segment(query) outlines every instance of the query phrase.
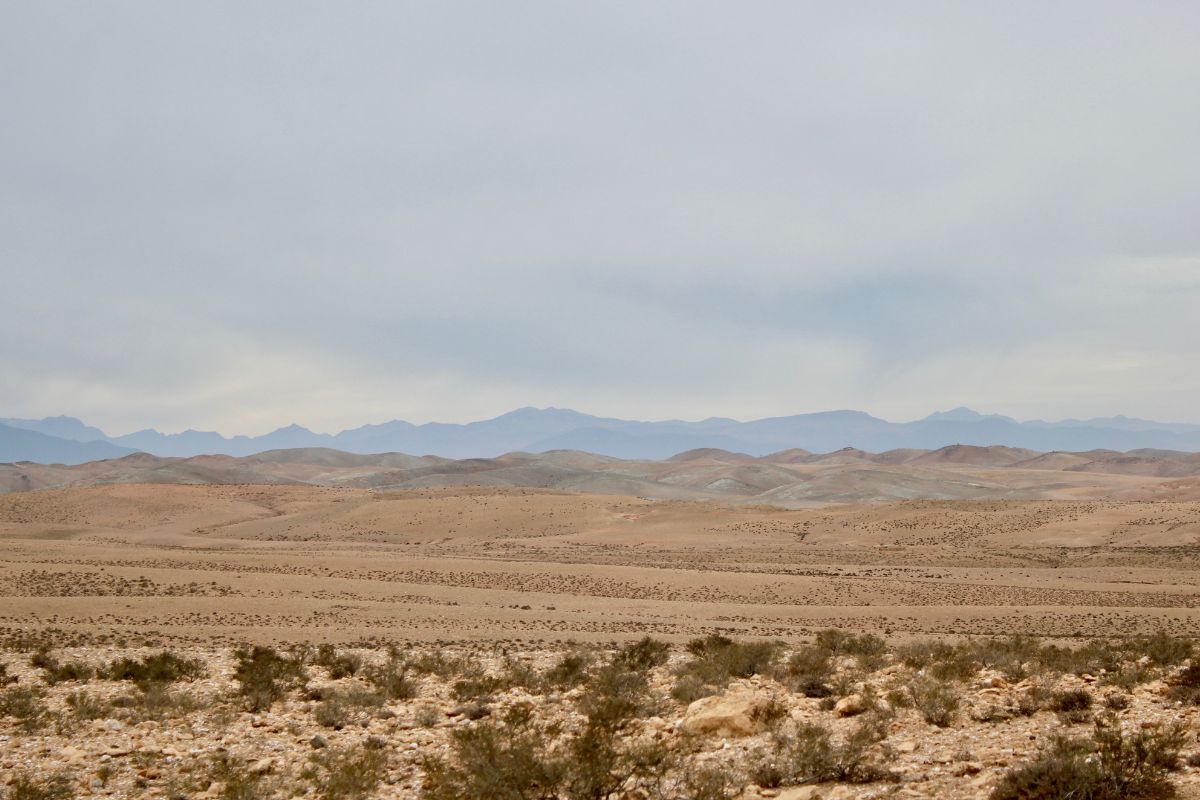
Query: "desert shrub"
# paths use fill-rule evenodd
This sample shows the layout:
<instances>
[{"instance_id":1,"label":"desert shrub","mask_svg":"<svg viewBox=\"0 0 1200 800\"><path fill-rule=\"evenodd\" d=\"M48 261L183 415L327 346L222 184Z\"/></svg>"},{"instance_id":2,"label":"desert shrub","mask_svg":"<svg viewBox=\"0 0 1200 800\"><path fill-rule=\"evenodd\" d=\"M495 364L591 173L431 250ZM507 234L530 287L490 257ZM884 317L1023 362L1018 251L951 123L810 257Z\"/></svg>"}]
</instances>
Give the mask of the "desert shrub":
<instances>
[{"instance_id":1,"label":"desert shrub","mask_svg":"<svg viewBox=\"0 0 1200 800\"><path fill-rule=\"evenodd\" d=\"M810 646L799 648L792 654L784 665L775 671L775 677L792 691L813 698L828 697L833 691L829 684L832 673L831 661L829 651L819 647Z\"/></svg>"},{"instance_id":2,"label":"desert shrub","mask_svg":"<svg viewBox=\"0 0 1200 800\"><path fill-rule=\"evenodd\" d=\"M1118 670L1125 656L1121 649L1107 642L1096 640L1084 644L1076 648L1047 645L1041 648L1036 655L1036 662L1044 668L1054 672L1076 674L1108 672Z\"/></svg>"},{"instance_id":3,"label":"desert shrub","mask_svg":"<svg viewBox=\"0 0 1200 800\"><path fill-rule=\"evenodd\" d=\"M1124 665L1116 670L1107 672L1100 677L1100 684L1108 686L1114 686L1129 692L1137 686L1155 679L1159 673L1159 669L1134 663Z\"/></svg>"},{"instance_id":4,"label":"desert shrub","mask_svg":"<svg viewBox=\"0 0 1200 800\"><path fill-rule=\"evenodd\" d=\"M271 647L255 646L249 649L239 648L234 653L236 661L235 678L240 685L239 693L246 701L251 711L261 711L269 708L277 700L283 697L288 689L304 680L305 676L302 659L281 655Z\"/></svg>"},{"instance_id":5,"label":"desert shrub","mask_svg":"<svg viewBox=\"0 0 1200 800\"><path fill-rule=\"evenodd\" d=\"M613 659L613 663L630 670L643 671L664 665L667 661L670 653L670 646L665 642L646 636L636 642L626 645L619 650Z\"/></svg>"},{"instance_id":6,"label":"desert shrub","mask_svg":"<svg viewBox=\"0 0 1200 800\"><path fill-rule=\"evenodd\" d=\"M76 796L70 776L64 772L57 772L41 778L31 773L19 773L12 779L3 796L6 800L71 800Z\"/></svg>"},{"instance_id":7,"label":"desert shrub","mask_svg":"<svg viewBox=\"0 0 1200 800\"><path fill-rule=\"evenodd\" d=\"M407 663L418 674L426 675L431 674L445 680L465 675L475 675L482 674L483 670L478 660L469 657L451 656L440 650L429 652L424 652Z\"/></svg>"},{"instance_id":8,"label":"desert shrub","mask_svg":"<svg viewBox=\"0 0 1200 800\"><path fill-rule=\"evenodd\" d=\"M1118 711L1126 709L1130 706L1131 702L1129 696L1121 693L1114 692L1106 695L1104 699L1104 705L1107 710L1114 711Z\"/></svg>"},{"instance_id":9,"label":"desert shrub","mask_svg":"<svg viewBox=\"0 0 1200 800\"><path fill-rule=\"evenodd\" d=\"M771 674L782 646L776 642L737 642L714 633L707 637L690 641L686 649L694 657L677 672L680 677L692 676L702 683L717 689L724 688L732 678L745 678L757 674Z\"/></svg>"},{"instance_id":10,"label":"desert shrub","mask_svg":"<svg viewBox=\"0 0 1200 800\"><path fill-rule=\"evenodd\" d=\"M339 750L324 750L313 756L311 765L305 770L305 776L310 780L317 795L322 800L360 800L371 795L386 776L386 755L380 743L369 740L363 744Z\"/></svg>"},{"instance_id":11,"label":"desert shrub","mask_svg":"<svg viewBox=\"0 0 1200 800\"><path fill-rule=\"evenodd\" d=\"M716 689L705 682L697 676L689 674L684 674L678 678L670 690L670 694L672 698L683 705L687 705L699 699L716 693Z\"/></svg>"},{"instance_id":12,"label":"desert shrub","mask_svg":"<svg viewBox=\"0 0 1200 800\"><path fill-rule=\"evenodd\" d=\"M132 717L139 721L159 721L181 717L197 710L201 705L192 694L184 691L172 691L167 683L150 683L142 686L135 692L119 696L112 701L114 706L130 709Z\"/></svg>"},{"instance_id":13,"label":"desert shrub","mask_svg":"<svg viewBox=\"0 0 1200 800\"><path fill-rule=\"evenodd\" d=\"M544 681L541 675L529 664L514 657L506 657L501 671L500 680L503 689L522 688L531 693L540 693L544 687Z\"/></svg>"},{"instance_id":14,"label":"desert shrub","mask_svg":"<svg viewBox=\"0 0 1200 800\"><path fill-rule=\"evenodd\" d=\"M632 718L643 716L651 710L647 678L644 672L628 670L616 665L610 664L596 671L578 700L578 710L588 718L588 724L615 730Z\"/></svg>"},{"instance_id":15,"label":"desert shrub","mask_svg":"<svg viewBox=\"0 0 1200 800\"><path fill-rule=\"evenodd\" d=\"M925 669L936 663L958 658L963 650L955 645L937 640L920 640L899 645L894 648L894 653L897 659L906 666L914 670L920 670Z\"/></svg>"},{"instance_id":16,"label":"desert shrub","mask_svg":"<svg viewBox=\"0 0 1200 800\"><path fill-rule=\"evenodd\" d=\"M424 728L431 728L441 720L442 716L438 709L431 706L422 706L414 713L414 721L417 726Z\"/></svg>"},{"instance_id":17,"label":"desert shrub","mask_svg":"<svg viewBox=\"0 0 1200 800\"><path fill-rule=\"evenodd\" d=\"M815 637L815 646L834 655L854 656L862 668L869 670L876 669L881 663L886 650L886 642L880 637L870 634L854 634L835 629L829 629L818 632Z\"/></svg>"},{"instance_id":18,"label":"desert shrub","mask_svg":"<svg viewBox=\"0 0 1200 800\"><path fill-rule=\"evenodd\" d=\"M1057 712L1065 712L1091 709L1093 701L1092 695L1086 689L1069 689L1052 693L1047 704L1048 709Z\"/></svg>"},{"instance_id":19,"label":"desert shrub","mask_svg":"<svg viewBox=\"0 0 1200 800\"><path fill-rule=\"evenodd\" d=\"M179 656L169 651L165 650L137 660L126 657L112 662L104 673L111 680L129 680L141 686L153 684L164 684L201 677L205 674L204 666L200 661Z\"/></svg>"},{"instance_id":20,"label":"desert shrub","mask_svg":"<svg viewBox=\"0 0 1200 800\"><path fill-rule=\"evenodd\" d=\"M494 693L505 688L505 684L499 676L485 675L474 677L464 678L455 682L451 688L451 697L460 702L490 699Z\"/></svg>"},{"instance_id":21,"label":"desert shrub","mask_svg":"<svg viewBox=\"0 0 1200 800\"><path fill-rule=\"evenodd\" d=\"M418 690L416 682L408 674L410 668L395 656L390 656L384 664L368 667L364 672L364 677L383 697L389 700L410 700L417 696Z\"/></svg>"},{"instance_id":22,"label":"desert shrub","mask_svg":"<svg viewBox=\"0 0 1200 800\"><path fill-rule=\"evenodd\" d=\"M563 654L555 664L546 672L545 679L550 685L562 688L568 688L578 686L586 680L593 661L592 657L589 653L581 651L574 651Z\"/></svg>"},{"instance_id":23,"label":"desert shrub","mask_svg":"<svg viewBox=\"0 0 1200 800\"><path fill-rule=\"evenodd\" d=\"M74 714L78 718L82 720L92 720L108 718L112 713L112 705L92 695L82 692L74 692L65 697L65 704Z\"/></svg>"},{"instance_id":24,"label":"desert shrub","mask_svg":"<svg viewBox=\"0 0 1200 800\"><path fill-rule=\"evenodd\" d=\"M41 727L48 719L48 710L45 705L43 692L37 689L25 686L15 686L0 693L0 716L7 716L16 719L24 731L34 731Z\"/></svg>"},{"instance_id":25,"label":"desert shrub","mask_svg":"<svg viewBox=\"0 0 1200 800\"><path fill-rule=\"evenodd\" d=\"M8 671L8 665L4 663L0 662L0 688L13 684L18 682L18 677L14 675L10 675Z\"/></svg>"},{"instance_id":26,"label":"desert shrub","mask_svg":"<svg viewBox=\"0 0 1200 800\"><path fill-rule=\"evenodd\" d=\"M82 661L76 661L61 662L47 649L39 649L30 660L31 665L42 670L45 683L52 685L66 681L87 682L96 676L96 670L90 665Z\"/></svg>"},{"instance_id":27,"label":"desert shrub","mask_svg":"<svg viewBox=\"0 0 1200 800\"><path fill-rule=\"evenodd\" d=\"M1168 697L1173 700L1191 705L1200 705L1200 665L1192 664L1182 670L1169 680Z\"/></svg>"},{"instance_id":28,"label":"desert shrub","mask_svg":"<svg viewBox=\"0 0 1200 800\"><path fill-rule=\"evenodd\" d=\"M314 710L314 719L321 726L334 729L340 729L346 726L360 709L377 708L383 704L384 698L379 692L356 687L348 689L332 691L317 704Z\"/></svg>"},{"instance_id":29,"label":"desert shrub","mask_svg":"<svg viewBox=\"0 0 1200 800\"><path fill-rule=\"evenodd\" d=\"M522 800L553 797L564 776L563 764L551 755L548 737L537 726L528 705L516 705L508 711L503 720L455 729L451 735L451 757L427 756L422 764L425 777L420 796L426 800L456 800L467 797L492 798L499 800Z\"/></svg>"},{"instance_id":30,"label":"desert shrub","mask_svg":"<svg viewBox=\"0 0 1200 800\"><path fill-rule=\"evenodd\" d=\"M263 790L263 777L249 771L245 764L235 759L226 752L219 752L209 763L207 773L208 782L220 785L220 790L217 796L224 800L258 800L266 794Z\"/></svg>"},{"instance_id":31,"label":"desert shrub","mask_svg":"<svg viewBox=\"0 0 1200 800\"><path fill-rule=\"evenodd\" d=\"M940 727L946 727L952 724L957 717L960 704L960 696L954 688L946 683L933 678L926 677L915 680L910 687L910 692L913 702L913 706L927 723Z\"/></svg>"},{"instance_id":32,"label":"desert shrub","mask_svg":"<svg viewBox=\"0 0 1200 800\"><path fill-rule=\"evenodd\" d=\"M754 766L753 770L757 775L778 785L798 783L834 781L853 783L867 783L893 778L892 774L882 766L881 762L870 755L871 748L886 738L888 717L873 712L865 716L840 744L835 742L828 728L819 724L800 724L788 733L776 733L773 752Z\"/></svg>"},{"instance_id":33,"label":"desert shrub","mask_svg":"<svg viewBox=\"0 0 1200 800\"><path fill-rule=\"evenodd\" d=\"M331 679L336 680L357 675L363 665L363 660L359 655L351 653L338 653L333 645L326 643L318 647L313 663L326 669Z\"/></svg>"},{"instance_id":34,"label":"desert shrub","mask_svg":"<svg viewBox=\"0 0 1200 800\"><path fill-rule=\"evenodd\" d=\"M688 767L684 772L678 788L680 797L686 800L732 800L737 794L733 781L727 770L715 765L693 766Z\"/></svg>"},{"instance_id":35,"label":"desert shrub","mask_svg":"<svg viewBox=\"0 0 1200 800\"><path fill-rule=\"evenodd\" d=\"M1161 666L1172 666L1177 665L1192 657L1195 650L1195 643L1190 639L1173 636L1165 632L1159 632L1153 635L1130 640L1126 645L1127 649L1134 655L1143 655L1149 658L1152 663Z\"/></svg>"},{"instance_id":36,"label":"desert shrub","mask_svg":"<svg viewBox=\"0 0 1200 800\"><path fill-rule=\"evenodd\" d=\"M1092 741L1058 737L1032 762L1012 768L1003 776L991 795L992 800L1051 800L1055 798L1085 798L1089 800L1155 800L1174 796L1174 789L1166 777L1167 772L1178 767L1184 736L1181 727L1172 727L1162 731L1142 730L1124 734L1115 720L1109 720L1104 727L1097 725Z\"/></svg>"}]
</instances>

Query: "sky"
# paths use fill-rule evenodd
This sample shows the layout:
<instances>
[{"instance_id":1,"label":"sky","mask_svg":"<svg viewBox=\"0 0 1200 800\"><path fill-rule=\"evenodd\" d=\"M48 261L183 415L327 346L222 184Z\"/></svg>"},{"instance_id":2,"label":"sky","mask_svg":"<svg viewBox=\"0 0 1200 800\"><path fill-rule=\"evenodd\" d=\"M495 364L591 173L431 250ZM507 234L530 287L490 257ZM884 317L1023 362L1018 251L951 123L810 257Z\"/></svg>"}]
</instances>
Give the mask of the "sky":
<instances>
[{"instance_id":1,"label":"sky","mask_svg":"<svg viewBox=\"0 0 1200 800\"><path fill-rule=\"evenodd\" d=\"M257 434L294 422L325 432L391 419L467 422L533 404L639 419L770 416L850 407L898 421L961 405L1026 419L1126 415L1200 423L1200 4L1189 2L453 2L9 1L0 13L0 416L76 415L114 435L146 427Z\"/></svg>"}]
</instances>

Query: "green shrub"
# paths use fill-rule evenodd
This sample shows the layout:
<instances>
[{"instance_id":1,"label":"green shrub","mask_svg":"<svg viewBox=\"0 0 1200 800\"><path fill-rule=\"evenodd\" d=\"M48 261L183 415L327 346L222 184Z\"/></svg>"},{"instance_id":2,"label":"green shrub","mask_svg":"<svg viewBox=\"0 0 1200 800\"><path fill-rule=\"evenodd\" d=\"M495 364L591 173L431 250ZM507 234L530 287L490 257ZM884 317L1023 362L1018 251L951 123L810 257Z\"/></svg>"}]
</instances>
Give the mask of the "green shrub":
<instances>
[{"instance_id":1,"label":"green shrub","mask_svg":"<svg viewBox=\"0 0 1200 800\"><path fill-rule=\"evenodd\" d=\"M420 796L426 800L459 800L463 798L494 798L498 800L527 800L531 798L552 798L564 778L564 765L551 756L549 739L535 724L529 706L518 705L509 710L503 720L455 729L451 735L451 757L427 756L421 765L425 774Z\"/></svg>"},{"instance_id":2,"label":"green shrub","mask_svg":"<svg viewBox=\"0 0 1200 800\"><path fill-rule=\"evenodd\" d=\"M332 644L321 644L318 648L313 663L326 669L331 679L336 680L357 675L363 664L362 658L356 654L350 653L338 653Z\"/></svg>"},{"instance_id":3,"label":"green shrub","mask_svg":"<svg viewBox=\"0 0 1200 800\"><path fill-rule=\"evenodd\" d=\"M545 679L550 685L561 688L570 688L580 685L586 680L593 663L591 654L581 651L564 653L555 664L546 672Z\"/></svg>"},{"instance_id":4,"label":"green shrub","mask_svg":"<svg viewBox=\"0 0 1200 800\"><path fill-rule=\"evenodd\" d=\"M1192 664L1182 670L1169 681L1168 697L1173 700L1190 705L1200 705L1200 665Z\"/></svg>"},{"instance_id":5,"label":"green shrub","mask_svg":"<svg viewBox=\"0 0 1200 800\"><path fill-rule=\"evenodd\" d=\"M780 653L781 645L776 642L736 642L723 636L714 634L704 638L692 640L686 647L693 659L676 671L681 680L690 677L696 679L688 685L693 687L696 681L718 690L724 687L734 678L746 678L756 674L771 674ZM690 690L671 693L677 699L696 692Z\"/></svg>"},{"instance_id":6,"label":"green shrub","mask_svg":"<svg viewBox=\"0 0 1200 800\"><path fill-rule=\"evenodd\" d=\"M646 715L651 709L648 693L648 681L645 673L625 669L613 663L596 671L578 701L579 711L587 717L589 724L613 730L620 728L630 719Z\"/></svg>"},{"instance_id":7,"label":"green shrub","mask_svg":"<svg viewBox=\"0 0 1200 800\"><path fill-rule=\"evenodd\" d=\"M240 685L239 693L246 701L250 710L256 712L269 709L274 702L283 697L287 690L303 681L305 676L302 660L298 658L283 656L271 647L255 646L249 649L239 648L234 653L236 661L235 678Z\"/></svg>"},{"instance_id":8,"label":"green shrub","mask_svg":"<svg viewBox=\"0 0 1200 800\"><path fill-rule=\"evenodd\" d=\"M1174 796L1174 789L1165 775L1168 771L1178 768L1180 751L1185 740L1182 728L1175 726L1161 731L1141 730L1124 734L1115 720L1107 720L1103 727L1098 723L1092 741L1058 737L1032 762L1012 768L1003 776L991 795L992 800L1052 800L1056 798L1084 798L1088 800L1155 800Z\"/></svg>"},{"instance_id":9,"label":"green shrub","mask_svg":"<svg viewBox=\"0 0 1200 800\"><path fill-rule=\"evenodd\" d=\"M782 667L775 670L775 677L792 691L813 698L829 697L833 692L829 684L832 673L831 658L828 650L814 646L806 646L796 650Z\"/></svg>"},{"instance_id":10,"label":"green shrub","mask_svg":"<svg viewBox=\"0 0 1200 800\"><path fill-rule=\"evenodd\" d=\"M782 782L795 783L835 781L849 783L867 783L890 779L894 776L869 754L870 749L887 736L887 718L873 713L866 716L840 744L835 743L827 727L819 724L799 724L791 734L776 734L774 764L784 778Z\"/></svg>"},{"instance_id":11,"label":"green shrub","mask_svg":"<svg viewBox=\"0 0 1200 800\"><path fill-rule=\"evenodd\" d=\"M873 670L881 664L886 648L886 642L881 638L872 634L854 634L835 629L827 629L817 633L815 637L815 646L834 655L854 656L864 669Z\"/></svg>"},{"instance_id":12,"label":"green shrub","mask_svg":"<svg viewBox=\"0 0 1200 800\"><path fill-rule=\"evenodd\" d=\"M418 689L417 684L408 674L408 666L400 662L398 658L390 657L383 665L368 667L365 671L365 678L380 693L388 700L409 700L417 697Z\"/></svg>"},{"instance_id":13,"label":"green shrub","mask_svg":"<svg viewBox=\"0 0 1200 800\"><path fill-rule=\"evenodd\" d=\"M925 722L940 727L947 727L953 723L957 717L960 704L960 697L957 691L951 686L934 678L925 677L914 681L910 688L914 708L918 710Z\"/></svg>"},{"instance_id":14,"label":"green shrub","mask_svg":"<svg viewBox=\"0 0 1200 800\"><path fill-rule=\"evenodd\" d=\"M38 650L30 660L31 666L42 669L44 681L51 685L67 681L86 682L96 676L96 669L85 662L79 661L60 662L49 650L44 648Z\"/></svg>"},{"instance_id":15,"label":"green shrub","mask_svg":"<svg viewBox=\"0 0 1200 800\"><path fill-rule=\"evenodd\" d=\"M613 663L628 669L636 671L645 671L663 665L667 662L670 651L669 645L665 642L646 636L640 640L622 647L614 657Z\"/></svg>"},{"instance_id":16,"label":"green shrub","mask_svg":"<svg viewBox=\"0 0 1200 800\"><path fill-rule=\"evenodd\" d=\"M179 656L168 651L162 651L139 660L124 658L113 662L104 673L111 680L129 680L141 686L172 683L181 680L190 680L201 677L205 674L204 666L200 661Z\"/></svg>"},{"instance_id":17,"label":"green shrub","mask_svg":"<svg viewBox=\"0 0 1200 800\"><path fill-rule=\"evenodd\" d=\"M1093 697L1087 690L1083 689L1060 690L1051 694L1046 704L1047 709L1056 713L1064 723L1077 724L1089 721L1091 717L1090 711L1093 704Z\"/></svg>"}]
</instances>

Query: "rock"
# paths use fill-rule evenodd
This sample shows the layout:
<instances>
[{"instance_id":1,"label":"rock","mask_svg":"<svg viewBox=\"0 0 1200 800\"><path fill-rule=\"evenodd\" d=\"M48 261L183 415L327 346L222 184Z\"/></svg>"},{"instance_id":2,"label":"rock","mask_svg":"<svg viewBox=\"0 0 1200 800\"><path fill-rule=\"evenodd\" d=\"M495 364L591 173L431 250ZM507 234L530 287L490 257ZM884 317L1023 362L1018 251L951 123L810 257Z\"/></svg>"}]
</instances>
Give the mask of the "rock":
<instances>
[{"instance_id":1,"label":"rock","mask_svg":"<svg viewBox=\"0 0 1200 800\"><path fill-rule=\"evenodd\" d=\"M266 757L258 760L249 767L249 773L256 775L263 775L271 771L275 765L272 758Z\"/></svg>"},{"instance_id":2,"label":"rock","mask_svg":"<svg viewBox=\"0 0 1200 800\"><path fill-rule=\"evenodd\" d=\"M777 796L776 800L822 800L826 796L823 792L821 787L813 786L792 787L781 791Z\"/></svg>"},{"instance_id":3,"label":"rock","mask_svg":"<svg viewBox=\"0 0 1200 800\"><path fill-rule=\"evenodd\" d=\"M683 718L682 730L691 734L714 734L734 737L752 735L766 729L763 713L771 702L771 697L746 688L728 690L725 694L703 698L692 703L688 708Z\"/></svg>"},{"instance_id":4,"label":"rock","mask_svg":"<svg viewBox=\"0 0 1200 800\"><path fill-rule=\"evenodd\" d=\"M328 746L328 742L324 737L318 734L312 737L309 743L312 748L317 749L322 749Z\"/></svg>"},{"instance_id":5,"label":"rock","mask_svg":"<svg viewBox=\"0 0 1200 800\"><path fill-rule=\"evenodd\" d=\"M904 740L896 744L894 748L896 752L904 754L910 754L915 752L918 748L917 742L910 740Z\"/></svg>"},{"instance_id":6,"label":"rock","mask_svg":"<svg viewBox=\"0 0 1200 800\"><path fill-rule=\"evenodd\" d=\"M971 775L976 775L982 771L983 766L981 763L973 761L967 761L955 765L952 771L954 775L959 777Z\"/></svg>"},{"instance_id":7,"label":"rock","mask_svg":"<svg viewBox=\"0 0 1200 800\"><path fill-rule=\"evenodd\" d=\"M835 713L841 717L847 717L856 715L865 712L867 708L865 701L861 694L856 693L847 696L838 701L834 707Z\"/></svg>"}]
</instances>

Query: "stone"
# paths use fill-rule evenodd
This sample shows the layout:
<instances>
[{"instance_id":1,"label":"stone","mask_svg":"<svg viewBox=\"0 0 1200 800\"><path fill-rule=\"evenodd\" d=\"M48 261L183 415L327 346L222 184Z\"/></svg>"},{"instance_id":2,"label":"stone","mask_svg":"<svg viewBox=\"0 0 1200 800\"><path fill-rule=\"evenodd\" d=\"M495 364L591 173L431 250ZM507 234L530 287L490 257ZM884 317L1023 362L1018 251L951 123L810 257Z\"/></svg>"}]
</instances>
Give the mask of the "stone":
<instances>
[{"instance_id":1,"label":"stone","mask_svg":"<svg viewBox=\"0 0 1200 800\"><path fill-rule=\"evenodd\" d=\"M324 737L318 734L312 737L309 743L312 748L317 749L322 749L328 746L328 742Z\"/></svg>"},{"instance_id":2,"label":"stone","mask_svg":"<svg viewBox=\"0 0 1200 800\"><path fill-rule=\"evenodd\" d=\"M904 740L897 743L894 748L896 752L903 754L910 754L915 752L918 748L917 742L910 740Z\"/></svg>"},{"instance_id":3,"label":"stone","mask_svg":"<svg viewBox=\"0 0 1200 800\"><path fill-rule=\"evenodd\" d=\"M867 708L865 701L861 694L856 693L847 696L839 700L834 707L834 711L838 716L843 717L853 716L865 712Z\"/></svg>"},{"instance_id":4,"label":"stone","mask_svg":"<svg viewBox=\"0 0 1200 800\"><path fill-rule=\"evenodd\" d=\"M690 734L713 734L732 737L746 736L761 732L766 726L762 713L771 702L771 697L747 688L731 689L724 694L703 698L690 704L683 718L682 730Z\"/></svg>"},{"instance_id":5,"label":"stone","mask_svg":"<svg viewBox=\"0 0 1200 800\"><path fill-rule=\"evenodd\" d=\"M776 800L823 800L826 796L821 787L815 786L802 786L800 787L794 787L783 790L777 795Z\"/></svg>"},{"instance_id":6,"label":"stone","mask_svg":"<svg viewBox=\"0 0 1200 800\"><path fill-rule=\"evenodd\" d=\"M258 760L249 767L249 773L256 775L262 775L268 773L273 769L274 765L273 759L267 757Z\"/></svg>"}]
</instances>

